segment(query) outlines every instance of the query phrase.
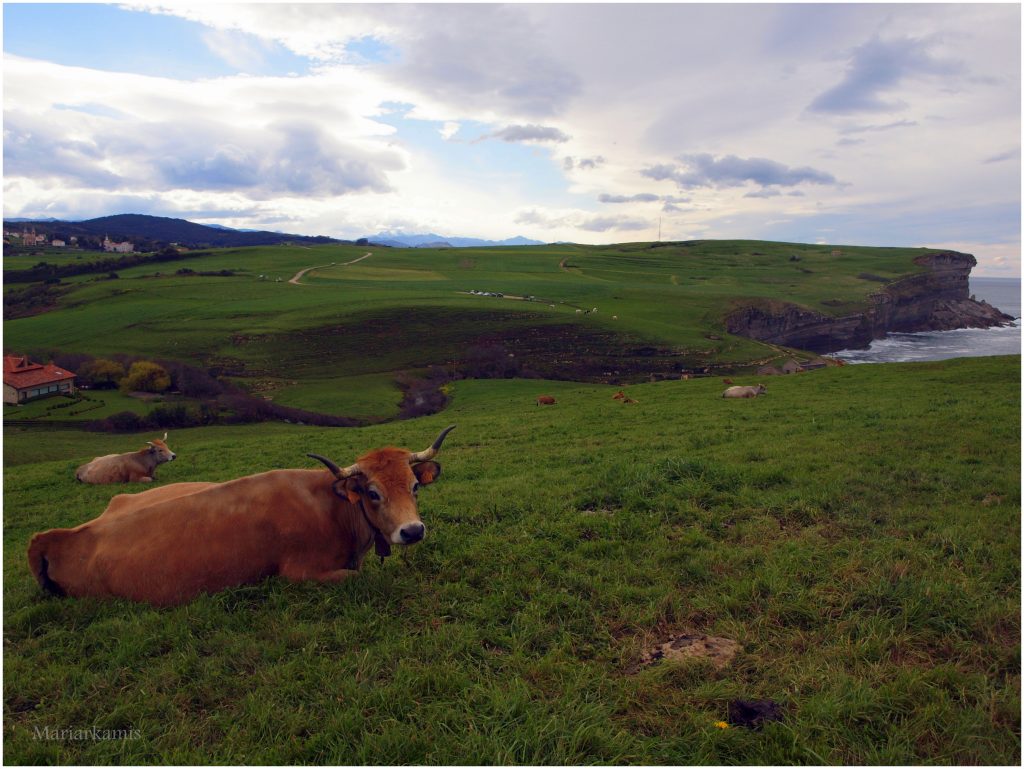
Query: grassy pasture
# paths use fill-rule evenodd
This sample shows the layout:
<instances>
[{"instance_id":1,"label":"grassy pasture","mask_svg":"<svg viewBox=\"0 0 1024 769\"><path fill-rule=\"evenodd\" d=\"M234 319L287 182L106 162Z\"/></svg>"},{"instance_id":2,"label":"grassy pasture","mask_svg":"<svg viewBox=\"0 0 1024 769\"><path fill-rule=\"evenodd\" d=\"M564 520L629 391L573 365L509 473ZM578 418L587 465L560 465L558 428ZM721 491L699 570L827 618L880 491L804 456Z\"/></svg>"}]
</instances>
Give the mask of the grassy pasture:
<instances>
[{"instance_id":1,"label":"grassy pasture","mask_svg":"<svg viewBox=\"0 0 1024 769\"><path fill-rule=\"evenodd\" d=\"M126 395L116 390L94 390L87 393L87 399L75 404L71 399L59 396L36 399L23 404L4 404L3 415L5 419L44 421L89 421L104 418L116 413L127 411L141 415L148 413L160 399L150 402Z\"/></svg>"},{"instance_id":2,"label":"grassy pasture","mask_svg":"<svg viewBox=\"0 0 1024 769\"><path fill-rule=\"evenodd\" d=\"M368 252L365 246L283 246L217 250L171 263L121 269L117 281L81 276L65 281L71 288L56 311L5 322L6 349L58 348L101 355L124 352L209 364L221 362L271 381L331 380L340 389L362 385L347 379L448 362L461 354L479 336L560 325L584 337L600 334L621 338L624 344L665 346L689 367L721 362L738 364L777 356L777 350L724 332L722 318L737 297L759 297L797 302L824 312L842 315L860 308L881 282L919 270L911 260L927 250L821 246L753 241L698 241L691 243L633 244L594 247L569 245L480 249L369 249L372 256L348 265ZM235 270L233 277L175 275L181 268L206 271ZM502 292L508 297L536 296L538 302L475 296L469 290ZM316 391L302 395L291 385L283 397L296 401L318 401ZM404 328L410 310L420 313L421 325ZM296 286L287 281L300 270L315 266ZM377 413L387 405L379 400L365 410ZM596 307L599 311L585 316L576 310ZM388 337L377 332L382 325L392 330Z\"/></svg>"},{"instance_id":3,"label":"grassy pasture","mask_svg":"<svg viewBox=\"0 0 1024 769\"><path fill-rule=\"evenodd\" d=\"M112 490L73 484L70 472L82 461L150 437L4 433L5 763L658 764L1018 764L1020 760L1020 358L1016 356L901 365L853 366L769 380L765 398L725 402L718 379L665 382L626 388L639 404L619 405L605 386L523 380L458 382L448 411L428 418L358 429L324 429L272 424L177 431L171 442L180 459L161 468L160 481L223 480L275 467L312 466L309 450L347 462L367 448L388 443L423 448L445 424L457 423L440 456L444 475L420 495L427 540L341 585L292 584L272 579L163 611L123 602L43 598L24 564L24 550L32 531L84 521L101 511ZM721 671L699 660L634 669L644 651L678 632L704 632L737 640L744 650ZM787 721L756 731L714 728L736 697L773 699L787 704ZM137 729L135 740L36 740L35 728ZM556 407L534 406L540 392L556 396Z\"/></svg>"}]
</instances>

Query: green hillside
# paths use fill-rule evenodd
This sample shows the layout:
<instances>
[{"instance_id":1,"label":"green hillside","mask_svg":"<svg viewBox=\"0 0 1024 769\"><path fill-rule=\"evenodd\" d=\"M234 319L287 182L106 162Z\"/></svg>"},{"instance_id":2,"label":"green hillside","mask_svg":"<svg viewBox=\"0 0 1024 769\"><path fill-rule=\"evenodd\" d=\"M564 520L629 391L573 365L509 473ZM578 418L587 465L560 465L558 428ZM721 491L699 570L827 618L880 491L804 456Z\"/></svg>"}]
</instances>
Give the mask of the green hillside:
<instances>
[{"instance_id":1,"label":"green hillside","mask_svg":"<svg viewBox=\"0 0 1024 769\"><path fill-rule=\"evenodd\" d=\"M378 416L394 414L396 395L389 378L396 372L457 363L480 346L501 347L541 375L580 380L616 371L623 380L715 364L740 367L781 356L778 349L724 332L723 317L738 301L757 297L795 302L825 313L846 314L865 306L867 296L885 281L919 270L912 260L926 250L822 246L751 241L700 241L609 246L547 246L480 249L370 249L355 246L271 247L221 250L171 263L123 269L116 280L84 275L64 280L53 311L5 322L6 350L62 350L95 354L142 354L225 368L259 383L260 391L289 406L323 401L315 392L303 392L303 382L361 392L360 413ZM182 270L201 272L233 271L231 278L182 274ZM588 376L570 364L581 359L594 361ZM296 286L288 281L300 271L312 267ZM503 299L469 292L504 293Z\"/></svg>"},{"instance_id":2,"label":"green hillside","mask_svg":"<svg viewBox=\"0 0 1024 769\"><path fill-rule=\"evenodd\" d=\"M33 531L80 523L101 512L112 490L73 482L75 466L97 454L133 449L152 436L4 431L4 759L7 764L748 764L1018 764L1020 760L1020 360L1018 356L907 365L849 366L770 380L766 397L724 401L718 377L628 386L634 406L612 400L613 386L525 380L457 382L446 414L360 429L327 429L275 424L181 430L168 437L180 459L161 468L159 482L228 479L277 467L311 467L310 451L347 463L368 448L390 443L422 449L445 424L458 423L439 456L444 475L419 496L426 541L340 585L293 584L274 579L163 610L121 602L44 598L25 565L25 547ZM702 659L643 664L658 645L684 633L714 635L738 642L743 650L721 669ZM716 727L734 698L776 700L786 717L759 730ZM39 729L77 726L134 731L131 740L41 740ZM152 286L173 285L138 279L159 340L172 304ZM334 291L357 297L344 280L328 275L292 293ZM228 313L190 307L178 314L220 324ZM580 267L598 282L601 256ZM556 396L556 406L533 405L541 392ZM280 288L247 281L248 291Z\"/></svg>"}]
</instances>

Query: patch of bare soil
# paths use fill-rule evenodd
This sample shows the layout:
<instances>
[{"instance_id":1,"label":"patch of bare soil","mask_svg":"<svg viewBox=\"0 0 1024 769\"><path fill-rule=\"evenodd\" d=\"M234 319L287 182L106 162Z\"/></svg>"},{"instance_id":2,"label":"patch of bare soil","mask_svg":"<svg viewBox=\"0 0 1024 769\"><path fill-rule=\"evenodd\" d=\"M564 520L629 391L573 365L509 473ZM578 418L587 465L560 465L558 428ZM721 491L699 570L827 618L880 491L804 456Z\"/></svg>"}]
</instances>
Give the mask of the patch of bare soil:
<instances>
[{"instance_id":1,"label":"patch of bare soil","mask_svg":"<svg viewBox=\"0 0 1024 769\"><path fill-rule=\"evenodd\" d=\"M704 634L682 634L672 637L643 654L639 662L630 667L626 672L633 674L644 668L667 659L676 661L694 658L709 658L717 669L724 667L742 650L742 646L735 641L727 638L711 636Z\"/></svg>"}]
</instances>

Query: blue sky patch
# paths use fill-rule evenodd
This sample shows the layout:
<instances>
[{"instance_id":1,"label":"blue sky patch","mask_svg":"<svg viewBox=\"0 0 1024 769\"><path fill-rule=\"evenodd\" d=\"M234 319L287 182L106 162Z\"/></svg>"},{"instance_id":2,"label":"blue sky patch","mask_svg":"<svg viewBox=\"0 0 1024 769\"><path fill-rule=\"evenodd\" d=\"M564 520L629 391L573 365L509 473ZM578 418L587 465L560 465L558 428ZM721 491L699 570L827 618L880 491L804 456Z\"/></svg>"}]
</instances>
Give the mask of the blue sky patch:
<instances>
[{"instance_id":1,"label":"blue sky patch","mask_svg":"<svg viewBox=\"0 0 1024 769\"><path fill-rule=\"evenodd\" d=\"M231 76L243 71L251 75L273 75L304 74L309 71L309 62L278 45L241 32L222 33L235 37L251 51L258 50L261 55L248 61L244 69L217 55L204 40L213 31L198 23L174 17L127 10L111 5L77 4L4 4L4 53L71 66L184 80Z\"/></svg>"}]
</instances>

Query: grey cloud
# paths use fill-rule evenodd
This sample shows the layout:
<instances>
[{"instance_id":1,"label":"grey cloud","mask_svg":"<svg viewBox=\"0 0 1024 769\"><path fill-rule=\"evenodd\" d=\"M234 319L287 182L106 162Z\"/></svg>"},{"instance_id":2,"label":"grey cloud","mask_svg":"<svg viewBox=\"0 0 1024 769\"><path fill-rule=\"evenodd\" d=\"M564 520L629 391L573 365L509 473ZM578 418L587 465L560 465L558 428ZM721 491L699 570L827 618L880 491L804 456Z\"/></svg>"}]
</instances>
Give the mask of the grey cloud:
<instances>
[{"instance_id":1,"label":"grey cloud","mask_svg":"<svg viewBox=\"0 0 1024 769\"><path fill-rule=\"evenodd\" d=\"M3 152L5 177L26 176L59 180L75 184L107 190L117 189L125 182L121 177L104 167L105 153L102 146L95 141L72 139L65 137L60 128L47 121L13 113L4 113L4 139Z\"/></svg>"},{"instance_id":2,"label":"grey cloud","mask_svg":"<svg viewBox=\"0 0 1024 769\"><path fill-rule=\"evenodd\" d=\"M535 125L511 125L493 133L482 136L477 141L493 138L508 142L553 142L562 143L568 141L570 137L560 130L554 127Z\"/></svg>"},{"instance_id":3,"label":"grey cloud","mask_svg":"<svg viewBox=\"0 0 1024 769\"><path fill-rule=\"evenodd\" d=\"M856 139L845 137L840 139L836 142L837 146L853 146L857 145L864 144L866 140L862 139Z\"/></svg>"},{"instance_id":4,"label":"grey cloud","mask_svg":"<svg viewBox=\"0 0 1024 769\"><path fill-rule=\"evenodd\" d=\"M5 116L5 175L58 179L68 184L108 190L163 190L178 188L200 191L236 191L256 201L282 195L321 197L360 192L387 192L390 188L386 172L403 168L401 156L393 151L372 149L339 140L313 123L297 119L272 124L261 130L246 130L195 117L179 123L144 123L124 120L108 122L88 140L70 140L49 122L16 114ZM104 167L109 160L115 162L116 174Z\"/></svg>"},{"instance_id":5,"label":"grey cloud","mask_svg":"<svg viewBox=\"0 0 1024 769\"><path fill-rule=\"evenodd\" d=\"M803 183L832 185L838 182L831 174L808 167L790 167L776 161L762 158L742 158L732 155L716 158L708 153L679 156L685 167L668 164L659 164L642 170L640 174L656 180L672 180L682 189L706 187L738 187L750 182L766 187L773 186L792 186Z\"/></svg>"},{"instance_id":6,"label":"grey cloud","mask_svg":"<svg viewBox=\"0 0 1024 769\"><path fill-rule=\"evenodd\" d=\"M604 164L605 160L603 156L598 155L592 158L581 158L577 160L570 156L565 157L563 161L563 167L565 171L570 171L576 168L583 170L592 170Z\"/></svg>"},{"instance_id":7,"label":"grey cloud","mask_svg":"<svg viewBox=\"0 0 1024 769\"><path fill-rule=\"evenodd\" d=\"M654 202L660 200L660 196L654 194L646 193L635 194L629 196L603 193L598 196L598 201L604 203L618 203L641 202Z\"/></svg>"},{"instance_id":8,"label":"grey cloud","mask_svg":"<svg viewBox=\"0 0 1024 769\"><path fill-rule=\"evenodd\" d=\"M776 189L770 188L768 189L763 189L747 193L742 197L749 198L769 198L781 196L782 193Z\"/></svg>"},{"instance_id":9,"label":"grey cloud","mask_svg":"<svg viewBox=\"0 0 1024 769\"><path fill-rule=\"evenodd\" d=\"M649 229L653 226L650 221L635 219L624 217L599 217L588 218L577 226L581 229L593 232L604 232L609 230L628 231L633 231Z\"/></svg>"},{"instance_id":10,"label":"grey cloud","mask_svg":"<svg viewBox=\"0 0 1024 769\"><path fill-rule=\"evenodd\" d=\"M552 219L543 215L535 210L520 212L515 218L514 223L521 224L545 226L552 226Z\"/></svg>"},{"instance_id":11,"label":"grey cloud","mask_svg":"<svg viewBox=\"0 0 1024 769\"><path fill-rule=\"evenodd\" d=\"M291 121L273 124L258 135L222 131L218 126L186 136L179 134L165 139L164 146L155 148L154 155L163 159L156 163L162 183L170 187L217 190L235 189L255 198L270 197L282 194L322 197L357 192L385 192L391 189L384 171L400 169L403 165L396 154L382 151L373 152L339 141L311 123Z\"/></svg>"},{"instance_id":12,"label":"grey cloud","mask_svg":"<svg viewBox=\"0 0 1024 769\"><path fill-rule=\"evenodd\" d=\"M450 5L382 5L372 12L382 17L384 21L415 32L402 42L400 61L386 68L402 85L426 92L438 99L475 108L482 103L503 112L548 118L563 112L569 101L582 92L582 80L545 47L545 30L516 7L478 4Z\"/></svg>"},{"instance_id":13,"label":"grey cloud","mask_svg":"<svg viewBox=\"0 0 1024 769\"><path fill-rule=\"evenodd\" d=\"M622 216L595 216L583 219L579 214L573 214L558 216L549 216L535 209L519 212L515 219L516 224L534 225L547 228L562 227L572 227L592 232L605 232L610 230L631 231L648 229L652 227L651 221Z\"/></svg>"},{"instance_id":14,"label":"grey cloud","mask_svg":"<svg viewBox=\"0 0 1024 769\"><path fill-rule=\"evenodd\" d=\"M918 121L904 120L900 120L880 125L873 125L851 126L840 130L840 134L850 134L886 131L904 127L910 127L918 125Z\"/></svg>"},{"instance_id":15,"label":"grey cloud","mask_svg":"<svg viewBox=\"0 0 1024 769\"><path fill-rule=\"evenodd\" d=\"M909 76L945 76L966 74L966 68L962 61L935 57L927 51L928 44L924 40L909 38L882 40L876 37L856 48L852 53L843 80L814 99L808 109L813 112L841 114L863 112L892 112L906 107L905 102L883 99L883 94L896 88Z\"/></svg>"},{"instance_id":16,"label":"grey cloud","mask_svg":"<svg viewBox=\"0 0 1024 769\"><path fill-rule=\"evenodd\" d=\"M987 158L983 162L986 164L990 164L1002 162L1009 160L1019 159L1021 155L1020 146Z\"/></svg>"}]
</instances>

